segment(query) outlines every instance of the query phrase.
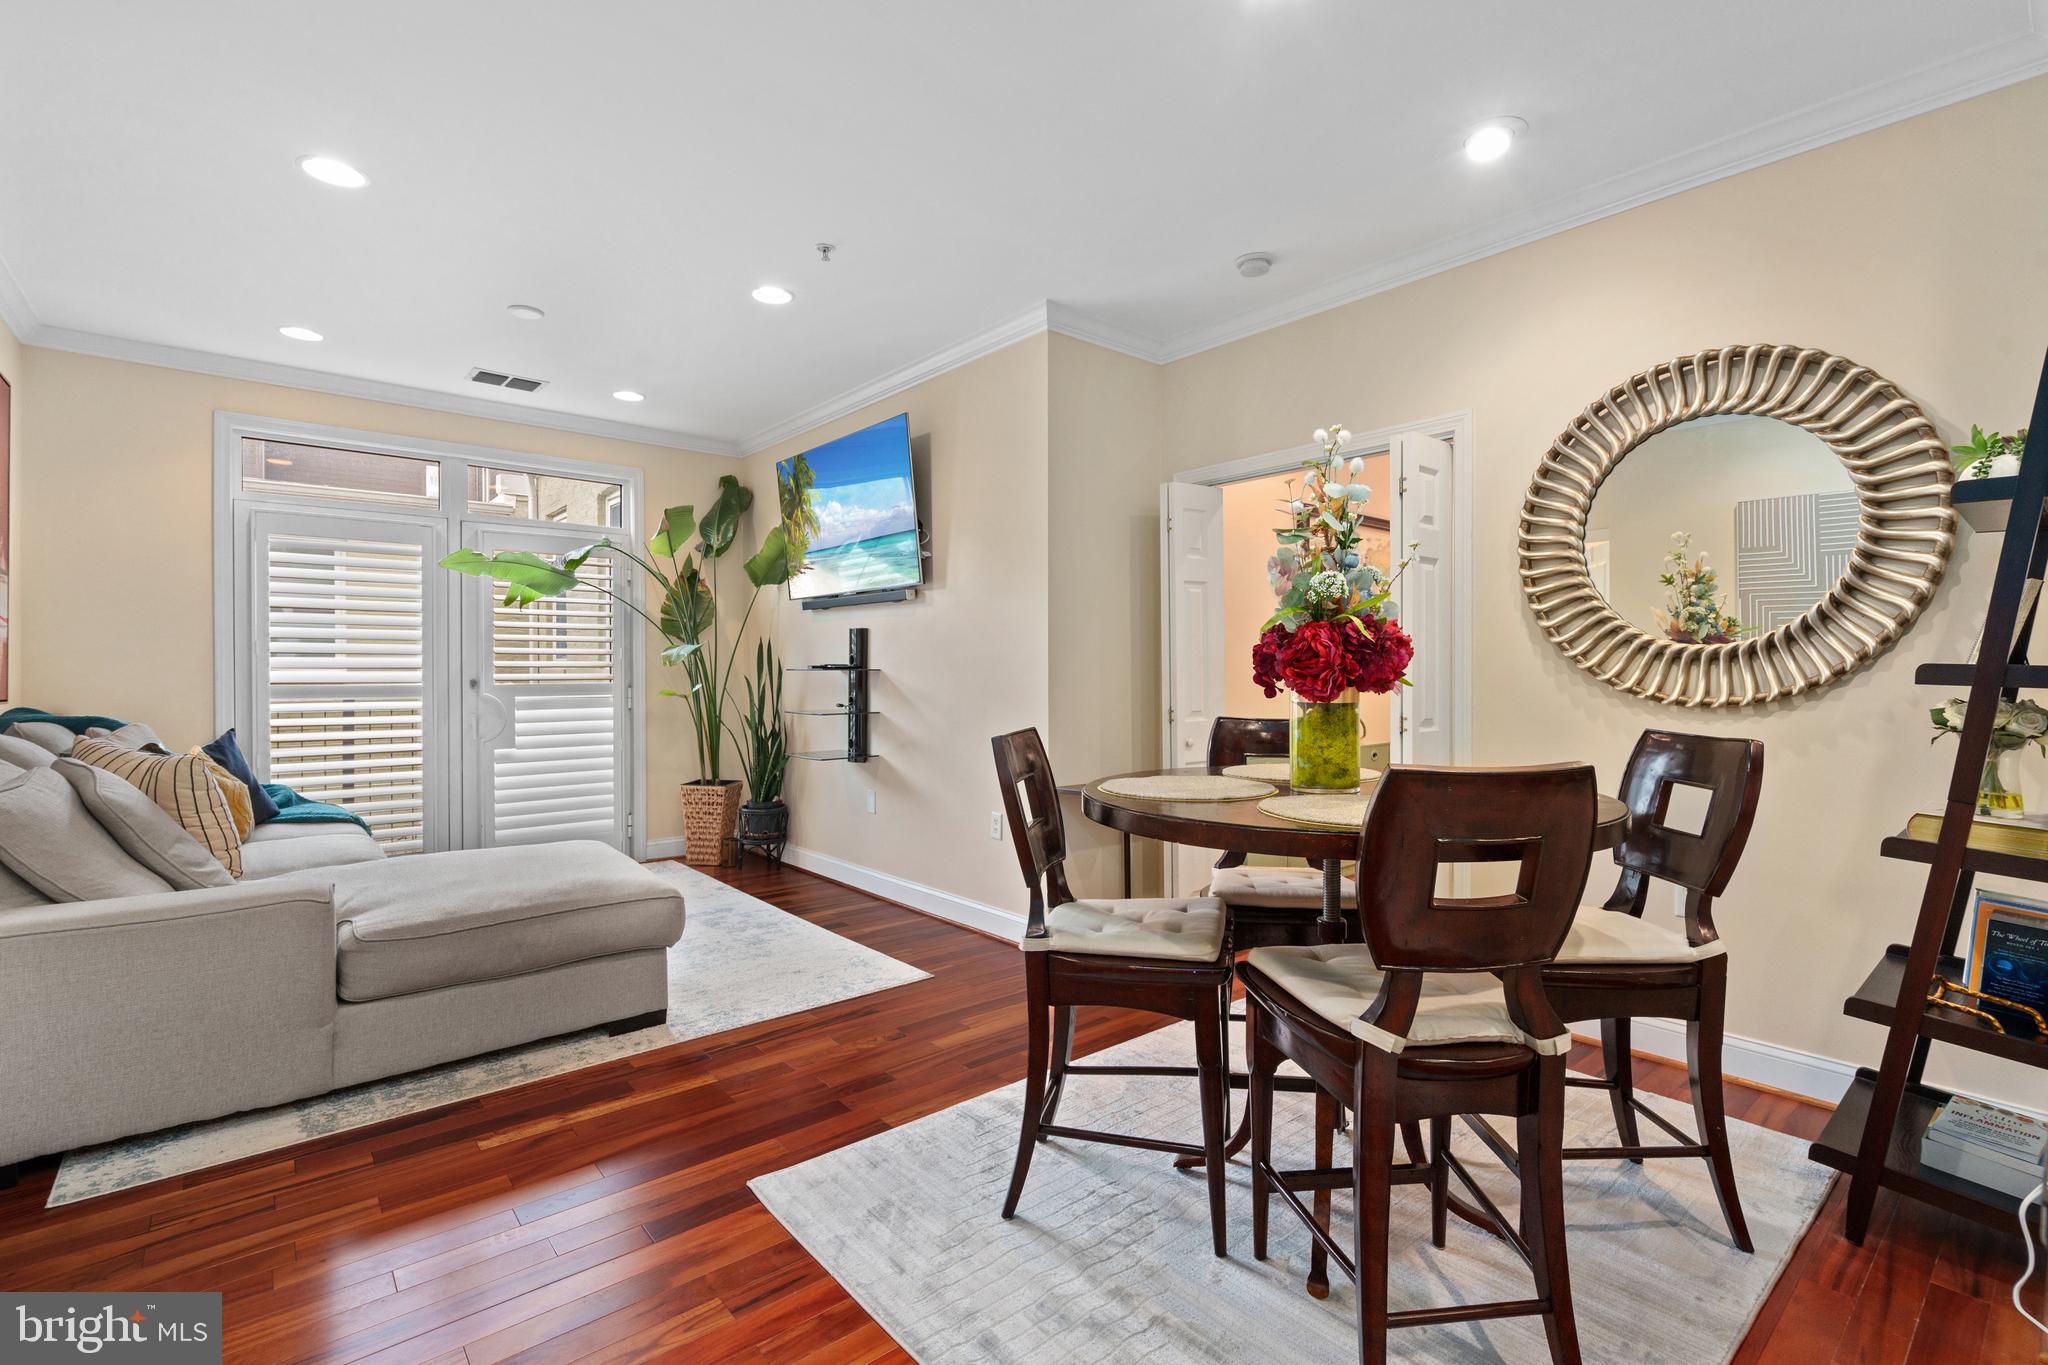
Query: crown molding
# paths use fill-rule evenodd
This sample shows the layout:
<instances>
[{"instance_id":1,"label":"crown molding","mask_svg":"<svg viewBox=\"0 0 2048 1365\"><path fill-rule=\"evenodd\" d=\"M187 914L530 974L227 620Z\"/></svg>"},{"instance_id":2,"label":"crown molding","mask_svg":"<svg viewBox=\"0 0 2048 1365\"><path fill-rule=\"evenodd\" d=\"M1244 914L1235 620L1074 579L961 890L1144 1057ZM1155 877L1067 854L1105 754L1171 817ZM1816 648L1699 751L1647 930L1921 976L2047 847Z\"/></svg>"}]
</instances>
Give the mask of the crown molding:
<instances>
[{"instance_id":1,"label":"crown molding","mask_svg":"<svg viewBox=\"0 0 2048 1365\"><path fill-rule=\"evenodd\" d=\"M31 336L41 330L40 320L4 259L0 257L0 321L20 344L29 346Z\"/></svg>"},{"instance_id":2,"label":"crown molding","mask_svg":"<svg viewBox=\"0 0 2048 1365\"><path fill-rule=\"evenodd\" d=\"M448 394L433 390L185 348L40 325L17 339L26 345L223 377L669 448L737 458L741 453L731 440L519 405L510 402Z\"/></svg>"},{"instance_id":3,"label":"crown molding","mask_svg":"<svg viewBox=\"0 0 2048 1365\"><path fill-rule=\"evenodd\" d=\"M1042 302L1004 321L960 341L804 409L782 421L757 431L739 443L740 454L749 456L996 351L1048 330L1049 305Z\"/></svg>"},{"instance_id":4,"label":"crown molding","mask_svg":"<svg viewBox=\"0 0 2048 1365\"><path fill-rule=\"evenodd\" d=\"M2025 39L1994 43L1773 120L1479 229L1441 240L1415 252L1350 273L1266 307L1171 337L1151 358L1167 364L1704 185L2048 73L2048 0L2031 0L2029 33Z\"/></svg>"},{"instance_id":5,"label":"crown molding","mask_svg":"<svg viewBox=\"0 0 2048 1365\"><path fill-rule=\"evenodd\" d=\"M1049 330L1142 360L1156 364L1163 363L1167 345L1156 338L1084 315L1066 305L1050 301L1046 304L1047 326Z\"/></svg>"}]
</instances>

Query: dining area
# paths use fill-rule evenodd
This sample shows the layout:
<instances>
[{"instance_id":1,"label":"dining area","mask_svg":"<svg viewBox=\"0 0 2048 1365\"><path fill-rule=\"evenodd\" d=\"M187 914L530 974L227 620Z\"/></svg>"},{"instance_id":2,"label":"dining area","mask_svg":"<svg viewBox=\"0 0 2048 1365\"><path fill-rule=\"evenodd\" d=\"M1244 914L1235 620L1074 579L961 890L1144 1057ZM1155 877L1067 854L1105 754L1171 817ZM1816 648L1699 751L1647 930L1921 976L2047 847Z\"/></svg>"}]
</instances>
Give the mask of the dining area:
<instances>
[{"instance_id":1,"label":"dining area","mask_svg":"<svg viewBox=\"0 0 2048 1365\"><path fill-rule=\"evenodd\" d=\"M1672 1157L1704 1168L1726 1249L1750 1252L1720 1088L1727 957L1713 926L1712 903L1735 873L1762 787L1762 745L1732 738L1645 731L1613 795L1602 794L1592 766L1365 768L1352 792L1294 787L1287 720L1221 717L1213 723L1205 766L1101 776L1078 789L1084 818L1125 835L1215 851L1208 884L1190 897L1083 898L1068 884L1061 794L1035 731L995 737L995 766L1030 902L1024 948L1028 1045L1020 1130L1002 1217L1027 1216L1031 1165L1053 1143L1094 1143L1160 1154L1205 1183L1210 1251L1232 1256L1229 1163L1248 1164L1252 1261L1292 1231L1269 1221L1276 1195L1310 1239L1304 1293L1328 1299L1331 1263L1353 1285L1358 1359L1380 1362L1401 1330L1520 1316L1538 1320L1553 1361L1580 1360L1567 1240L1564 1162L1627 1164ZM1389 1299L1390 1199L1405 1185L1427 1199L1427 1242L1442 1249L1453 1236L1495 1238L1525 1266L1526 1288L1510 1299L1416 1303ZM1115 1132L1060 1124L1062 1097L1093 1077L1139 1075L1192 1078L1197 1089L1178 1134ZM1140 1009L1192 1024L1194 1055L1178 1065L1106 1066L1073 1059L1076 1011L1082 1008ZM1631 1088L1630 1020L1653 1016L1684 1021L1695 1132L1686 1131ZM1276 1094L1313 1096L1313 1164L1293 1169L1274 1158ZM1611 1117L1606 1139L1565 1145L1566 1089L1604 1092ZM1511 1172L1521 1203L1505 1213L1459 1149ZM1598 1034L1604 1074L1566 1073L1574 1026ZM1651 912L1655 885L1677 886L1684 915ZM1684 802L1696 825L1668 824L1674 790L1705 799ZM1349 1231L1332 1219L1333 1195L1347 1196ZM1587 889L1603 853L1614 878Z\"/></svg>"}]
</instances>

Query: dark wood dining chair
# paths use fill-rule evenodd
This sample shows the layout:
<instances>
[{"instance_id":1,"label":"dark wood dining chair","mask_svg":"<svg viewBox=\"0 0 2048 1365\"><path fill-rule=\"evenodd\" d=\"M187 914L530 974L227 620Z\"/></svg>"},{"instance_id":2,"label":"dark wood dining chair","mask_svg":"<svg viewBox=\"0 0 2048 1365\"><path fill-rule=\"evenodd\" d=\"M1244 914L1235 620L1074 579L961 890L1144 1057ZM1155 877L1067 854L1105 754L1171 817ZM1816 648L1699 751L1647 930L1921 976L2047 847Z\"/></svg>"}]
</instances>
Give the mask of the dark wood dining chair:
<instances>
[{"instance_id":1,"label":"dark wood dining chair","mask_svg":"<svg viewBox=\"0 0 2048 1365\"><path fill-rule=\"evenodd\" d=\"M1360 835L1360 911L1365 943L1255 949L1241 968L1254 1037L1251 1065L1253 1255L1266 1258L1269 1199L1277 1191L1309 1227L1318 1268L1331 1259L1356 1282L1360 1359L1372 1365L1385 1361L1390 1328L1522 1315L1541 1315L1554 1362L1579 1361L1566 1255L1561 1166L1565 1061L1571 1038L1543 990L1542 971L1569 932L1587 877L1596 815L1595 775L1588 765L1499 770L1394 767L1378 782ZM1391 1185L1427 1184L1432 1192L1432 1242L1445 1246L1449 1179L1454 1173L1501 1238L1531 1267L1536 1292L1525 1300L1388 1310L1387 1273ZM1350 1168L1276 1169L1272 1160L1274 1073L1283 1058L1299 1065L1318 1085L1318 1145L1341 1102L1353 1110ZM1521 1205L1518 1225L1511 1225L1449 1151L1450 1117L1484 1113L1515 1118L1520 1145ZM1436 894L1440 866L1478 861L1517 863L1512 893L1461 899ZM1355 1225L1349 1254L1298 1195L1345 1187L1354 1193ZM1392 1162L1396 1127L1427 1120L1434 1138L1427 1161Z\"/></svg>"},{"instance_id":2,"label":"dark wood dining chair","mask_svg":"<svg viewBox=\"0 0 2048 1365\"><path fill-rule=\"evenodd\" d=\"M1247 866L1244 852L1224 852L1213 865L1208 893L1223 901L1232 914L1233 942L1240 951L1260 945L1309 942L1314 936L1304 932L1321 914L1323 885L1321 870L1303 866ZM1213 770L1239 765L1253 758L1289 754L1288 722L1283 718L1218 717L1209 734L1207 763ZM1342 880L1342 904L1347 912L1356 911L1356 884L1349 878Z\"/></svg>"},{"instance_id":3,"label":"dark wood dining chair","mask_svg":"<svg viewBox=\"0 0 2048 1365\"><path fill-rule=\"evenodd\" d=\"M1619 1138L1616 1146L1566 1149L1565 1159L1704 1158L1733 1241L1744 1253L1754 1250L1736 1189L1724 1109L1722 1063L1728 958L1713 923L1712 906L1734 875L1753 823L1761 789L1764 752L1760 741L1649 730L1640 737L1626 768L1620 797L1629 810L1626 833L1613 855L1621 870L1614 891L1602 905L1583 907L1542 981L1553 1007L1565 1022L1600 1020L1604 1077L1571 1077L1567 1083L1608 1090ZM1685 1022L1689 1084L1699 1136L1691 1137L1635 1097L1632 1084L1631 1020L1645 1016ZM1674 786L1703 789L1707 808L1696 832L1666 824ZM1646 910L1651 884L1660 880L1684 890L1684 919ZM1664 1129L1675 1145L1643 1145L1638 1134L1638 1115Z\"/></svg>"},{"instance_id":4,"label":"dark wood dining chair","mask_svg":"<svg viewBox=\"0 0 2048 1365\"><path fill-rule=\"evenodd\" d=\"M1029 921L1023 941L1027 995L1028 1058L1021 1135L1002 1216L1009 1220L1017 1210L1036 1144L1054 1137L1145 1149L1200 1160L1205 1166L1214 1252L1221 1257L1227 1252L1224 1148L1227 1114L1226 1017L1234 964L1225 910L1214 898L1079 900L1071 892L1064 867L1067 846L1055 779L1039 735L1034 728L995 737L991 743L1003 804L1029 895ZM1055 1118L1068 1076L1193 1076L1198 1082L1203 1141L1199 1144L1056 1125ZM1075 1008L1085 1005L1141 1010L1194 1022L1196 1067L1074 1064L1071 1057Z\"/></svg>"}]
</instances>

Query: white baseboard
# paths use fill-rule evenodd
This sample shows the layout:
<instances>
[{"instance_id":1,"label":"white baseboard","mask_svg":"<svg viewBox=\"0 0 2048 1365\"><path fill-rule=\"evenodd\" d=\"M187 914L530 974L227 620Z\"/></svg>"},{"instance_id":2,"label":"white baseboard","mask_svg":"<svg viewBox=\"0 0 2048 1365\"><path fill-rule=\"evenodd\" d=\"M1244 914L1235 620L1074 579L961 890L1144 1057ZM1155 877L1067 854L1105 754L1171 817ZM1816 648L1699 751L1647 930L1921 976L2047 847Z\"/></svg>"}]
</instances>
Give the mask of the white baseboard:
<instances>
[{"instance_id":1,"label":"white baseboard","mask_svg":"<svg viewBox=\"0 0 2048 1365\"><path fill-rule=\"evenodd\" d=\"M1013 941L1021 938L1026 925L1024 916L814 850L792 845L785 850L786 863L953 923Z\"/></svg>"},{"instance_id":2,"label":"white baseboard","mask_svg":"<svg viewBox=\"0 0 2048 1365\"><path fill-rule=\"evenodd\" d=\"M1723 1068L1726 1078L1746 1081L1832 1105L1838 1103L1856 1073L1855 1065L1730 1033L1724 1036ZM1686 1054L1684 1024L1670 1020L1641 1018L1632 1021L1631 1042L1635 1050L1670 1059L1683 1067Z\"/></svg>"},{"instance_id":3,"label":"white baseboard","mask_svg":"<svg viewBox=\"0 0 2048 1365\"><path fill-rule=\"evenodd\" d=\"M1026 922L1023 916L821 852L792 845L785 849L785 863L950 922L1010 940L1021 939ZM686 841L678 837L646 841L645 859L682 858Z\"/></svg>"}]
</instances>

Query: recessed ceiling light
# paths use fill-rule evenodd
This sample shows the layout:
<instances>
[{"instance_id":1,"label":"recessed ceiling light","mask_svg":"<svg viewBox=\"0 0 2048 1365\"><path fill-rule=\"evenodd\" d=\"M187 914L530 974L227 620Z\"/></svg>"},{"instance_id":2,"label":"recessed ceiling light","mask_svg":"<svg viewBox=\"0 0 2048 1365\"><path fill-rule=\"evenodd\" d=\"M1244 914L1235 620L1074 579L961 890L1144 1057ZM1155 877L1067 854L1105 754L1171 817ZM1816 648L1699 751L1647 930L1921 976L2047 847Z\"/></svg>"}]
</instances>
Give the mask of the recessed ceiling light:
<instances>
[{"instance_id":1,"label":"recessed ceiling light","mask_svg":"<svg viewBox=\"0 0 2048 1365\"><path fill-rule=\"evenodd\" d=\"M293 340L305 342L318 342L324 339L322 334L309 328L301 326L283 326L278 329L281 335Z\"/></svg>"},{"instance_id":2,"label":"recessed ceiling light","mask_svg":"<svg viewBox=\"0 0 2048 1365\"><path fill-rule=\"evenodd\" d=\"M367 177L353 166L336 158L317 155L309 155L299 159L298 165L309 176L323 183L336 187L353 189L364 187L368 182Z\"/></svg>"},{"instance_id":3,"label":"recessed ceiling light","mask_svg":"<svg viewBox=\"0 0 2048 1365\"><path fill-rule=\"evenodd\" d=\"M612 396L617 400L632 403L644 401L644 394L636 391L623 389L614 392Z\"/></svg>"},{"instance_id":4,"label":"recessed ceiling light","mask_svg":"<svg viewBox=\"0 0 2048 1365\"><path fill-rule=\"evenodd\" d=\"M516 318L528 321L539 321L546 317L544 310L536 306L525 304L516 303L507 306L507 311Z\"/></svg>"},{"instance_id":5,"label":"recessed ceiling light","mask_svg":"<svg viewBox=\"0 0 2048 1365\"><path fill-rule=\"evenodd\" d=\"M1526 130L1527 124L1519 118L1505 117L1488 121L1471 130L1464 142L1464 150L1469 160L1479 163L1493 162L1506 155L1519 135Z\"/></svg>"},{"instance_id":6,"label":"recessed ceiling light","mask_svg":"<svg viewBox=\"0 0 2048 1365\"><path fill-rule=\"evenodd\" d=\"M752 297L761 303L780 306L790 303L794 296L789 290L778 285L766 284L752 290Z\"/></svg>"}]
</instances>

